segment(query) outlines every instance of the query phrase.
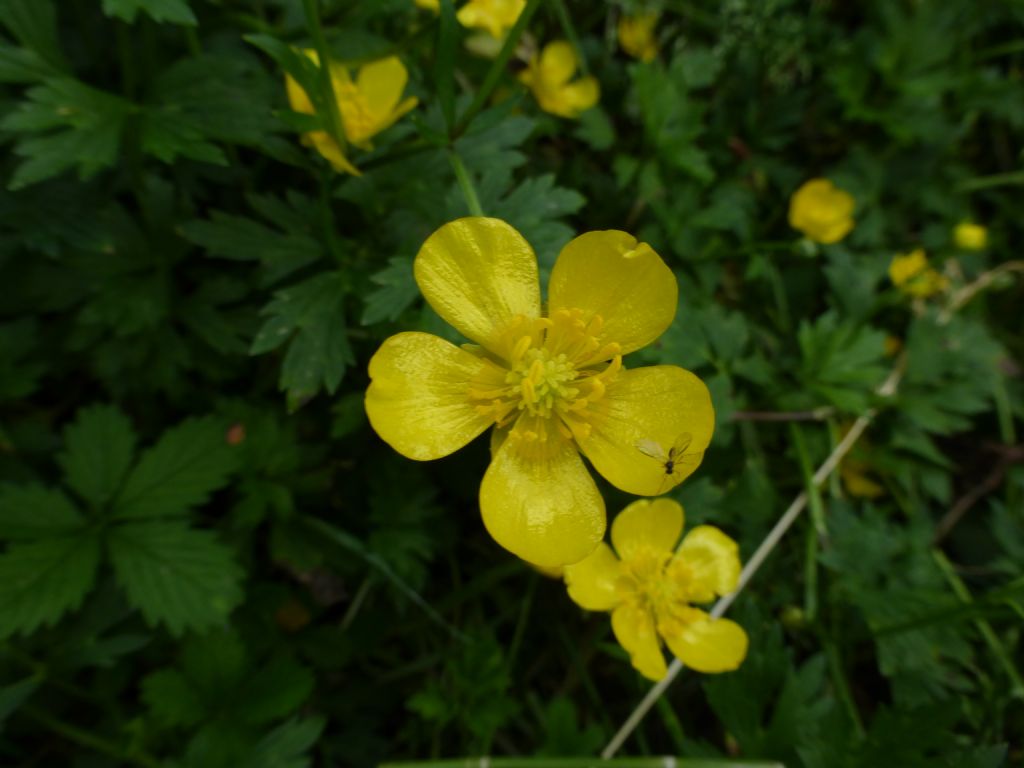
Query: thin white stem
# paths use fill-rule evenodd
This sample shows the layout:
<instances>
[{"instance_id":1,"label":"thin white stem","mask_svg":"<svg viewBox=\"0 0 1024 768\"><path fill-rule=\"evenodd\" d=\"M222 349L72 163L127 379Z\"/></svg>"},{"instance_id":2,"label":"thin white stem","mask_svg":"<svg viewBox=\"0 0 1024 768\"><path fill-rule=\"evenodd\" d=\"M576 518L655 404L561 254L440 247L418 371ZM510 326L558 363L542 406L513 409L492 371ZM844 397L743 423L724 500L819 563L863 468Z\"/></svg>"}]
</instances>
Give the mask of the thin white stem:
<instances>
[{"instance_id":1,"label":"thin white stem","mask_svg":"<svg viewBox=\"0 0 1024 768\"><path fill-rule=\"evenodd\" d=\"M808 497L806 491L801 491L783 514L742 569L736 589L718 600L710 611L710 616L715 619L720 618L729 608L760 568L807 505ZM683 669L683 663L674 658L668 668L666 676L652 687L626 720L602 752L600 757L607 759L613 757L660 697ZM856 420L848 432L814 474L812 480L818 487L824 483L860 437L876 413L876 409L870 409ZM885 397L891 396L895 391L903 372L903 365L900 361L877 391L877 395Z\"/></svg>"}]
</instances>

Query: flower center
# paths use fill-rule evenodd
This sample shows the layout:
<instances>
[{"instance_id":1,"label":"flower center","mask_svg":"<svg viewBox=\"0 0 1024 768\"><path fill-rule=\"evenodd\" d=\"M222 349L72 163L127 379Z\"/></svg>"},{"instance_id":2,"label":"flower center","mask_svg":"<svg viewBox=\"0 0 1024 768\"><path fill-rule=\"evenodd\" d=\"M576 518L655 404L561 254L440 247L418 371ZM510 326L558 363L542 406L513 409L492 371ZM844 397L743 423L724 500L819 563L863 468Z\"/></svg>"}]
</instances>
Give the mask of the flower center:
<instances>
[{"instance_id":1,"label":"flower center","mask_svg":"<svg viewBox=\"0 0 1024 768\"><path fill-rule=\"evenodd\" d=\"M615 343L602 344L599 335L604 320L596 314L585 321L583 310L556 310L549 318L517 317L499 337L496 349L503 352L501 360L487 359L483 371L470 385L468 394L479 412L493 418L500 428L516 422L510 437L527 441L547 439L547 434L558 434L570 440L574 433L589 433L590 407L604 396L607 386L621 368L620 346Z\"/></svg>"}]
</instances>

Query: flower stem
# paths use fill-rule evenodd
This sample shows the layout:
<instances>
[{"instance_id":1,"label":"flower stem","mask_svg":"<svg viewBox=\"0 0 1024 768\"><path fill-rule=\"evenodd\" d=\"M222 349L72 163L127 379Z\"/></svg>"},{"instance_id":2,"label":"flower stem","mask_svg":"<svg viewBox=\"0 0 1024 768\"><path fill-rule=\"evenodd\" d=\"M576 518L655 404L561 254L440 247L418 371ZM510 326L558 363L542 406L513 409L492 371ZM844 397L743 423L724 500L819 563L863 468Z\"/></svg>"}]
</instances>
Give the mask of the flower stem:
<instances>
[{"instance_id":1,"label":"flower stem","mask_svg":"<svg viewBox=\"0 0 1024 768\"><path fill-rule=\"evenodd\" d=\"M127 762L147 768L158 768L160 764L157 760L144 753L123 750L116 745L91 733L53 717L46 713L32 706L26 706L20 710L49 730L73 743L111 757L120 762Z\"/></svg>"},{"instance_id":2,"label":"flower stem","mask_svg":"<svg viewBox=\"0 0 1024 768\"><path fill-rule=\"evenodd\" d=\"M553 5L565 35L576 54L579 65L580 74L583 76L589 76L589 69L573 23L563 0L554 0Z\"/></svg>"},{"instance_id":3,"label":"flower stem","mask_svg":"<svg viewBox=\"0 0 1024 768\"><path fill-rule=\"evenodd\" d=\"M307 22L307 28L318 56L318 67L321 99L326 106L326 115L328 131L337 144L340 151L344 154L346 144L343 124L334 91L330 70L331 59L321 23L318 0L302 0Z\"/></svg>"},{"instance_id":4,"label":"flower stem","mask_svg":"<svg viewBox=\"0 0 1024 768\"><path fill-rule=\"evenodd\" d=\"M457 180L466 202L470 214L474 216L485 216L482 209L474 186L467 170L459 155L454 151L449 151L449 157Z\"/></svg>"}]
</instances>

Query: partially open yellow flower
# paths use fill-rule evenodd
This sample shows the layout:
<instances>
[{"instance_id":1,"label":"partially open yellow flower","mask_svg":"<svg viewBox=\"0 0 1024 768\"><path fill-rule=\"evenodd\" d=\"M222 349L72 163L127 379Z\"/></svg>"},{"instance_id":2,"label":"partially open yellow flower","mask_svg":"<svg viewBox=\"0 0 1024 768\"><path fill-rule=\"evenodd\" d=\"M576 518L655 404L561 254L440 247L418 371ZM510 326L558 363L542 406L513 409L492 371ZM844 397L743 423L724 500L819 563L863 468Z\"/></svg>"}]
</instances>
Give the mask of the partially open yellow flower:
<instances>
[{"instance_id":1,"label":"partially open yellow flower","mask_svg":"<svg viewBox=\"0 0 1024 768\"><path fill-rule=\"evenodd\" d=\"M714 619L690 603L707 603L736 589L741 569L737 544L716 527L701 525L690 531L676 549L684 524L684 509L670 498L634 501L615 518L610 536L615 550L603 543L586 559L564 569L570 599L589 611L611 611L612 629L618 641L630 655L633 666L649 680L662 680L667 670L660 643L691 669L708 673L735 670L745 658L749 641L743 628L725 618Z\"/></svg>"},{"instance_id":2,"label":"partially open yellow flower","mask_svg":"<svg viewBox=\"0 0 1024 768\"><path fill-rule=\"evenodd\" d=\"M853 228L855 223L852 216L855 206L854 198L848 193L838 188L830 180L820 178L807 181L794 193L790 201L788 221L792 227L800 231L810 240L823 244L831 244L842 240Z\"/></svg>"},{"instance_id":3,"label":"partially open yellow flower","mask_svg":"<svg viewBox=\"0 0 1024 768\"><path fill-rule=\"evenodd\" d=\"M700 462L713 434L714 413L707 387L688 370L667 365L625 370L621 356L654 342L675 317L678 289L675 276L650 246L621 231L590 231L564 246L550 276L547 311L542 311L537 261L532 248L514 228L496 218L470 217L445 224L428 238L415 258L414 275L427 301L439 315L475 344L459 347L431 334L408 332L387 338L370 362L366 409L373 429L399 453L416 460L436 459L457 451L493 425L492 458L480 488L480 508L486 528L499 544L528 562L549 567L578 562L591 553L605 534L604 502L579 452L612 484L634 495L658 495L688 477Z\"/></svg>"},{"instance_id":4,"label":"partially open yellow flower","mask_svg":"<svg viewBox=\"0 0 1024 768\"><path fill-rule=\"evenodd\" d=\"M908 254L899 254L894 257L888 269L890 278L894 285L904 293L915 297L926 298L943 291L948 287L948 279L943 275L930 266L924 250L919 248L914 250Z\"/></svg>"},{"instance_id":5,"label":"partially open yellow flower","mask_svg":"<svg viewBox=\"0 0 1024 768\"><path fill-rule=\"evenodd\" d=\"M967 221L958 224L954 230L954 240L958 248L966 250L982 250L986 248L988 239L988 232L986 227Z\"/></svg>"},{"instance_id":6,"label":"partially open yellow flower","mask_svg":"<svg viewBox=\"0 0 1024 768\"><path fill-rule=\"evenodd\" d=\"M646 62L654 59L658 53L658 46L655 38L654 31L659 15L653 12L633 16L625 15L620 16L617 28L619 45L628 55Z\"/></svg>"},{"instance_id":7,"label":"partially open yellow flower","mask_svg":"<svg viewBox=\"0 0 1024 768\"><path fill-rule=\"evenodd\" d=\"M493 38L502 38L511 27L515 24L526 5L526 0L469 0L456 14L457 19L463 26L482 29L489 33Z\"/></svg>"},{"instance_id":8,"label":"partially open yellow flower","mask_svg":"<svg viewBox=\"0 0 1024 768\"><path fill-rule=\"evenodd\" d=\"M371 138L392 125L418 104L417 97L401 98L408 79L407 70L398 57L393 56L361 66L353 83L346 65L333 61L329 64L333 89L347 141L362 149L372 149ZM339 171L359 175L358 171L345 156L335 140L326 130L306 133L303 140L312 145ZM315 110L307 93L290 75L286 75L286 86L290 105L293 111L305 114L315 114ZM316 63L320 61L315 50L307 49L302 52Z\"/></svg>"},{"instance_id":9,"label":"partially open yellow flower","mask_svg":"<svg viewBox=\"0 0 1024 768\"><path fill-rule=\"evenodd\" d=\"M540 107L545 111L561 117L575 118L598 102L600 90L598 82L594 77L588 76L572 80L578 68L578 61L573 47L566 41L555 41L545 46L539 56L534 55L526 70L520 73L519 80L530 88Z\"/></svg>"}]
</instances>

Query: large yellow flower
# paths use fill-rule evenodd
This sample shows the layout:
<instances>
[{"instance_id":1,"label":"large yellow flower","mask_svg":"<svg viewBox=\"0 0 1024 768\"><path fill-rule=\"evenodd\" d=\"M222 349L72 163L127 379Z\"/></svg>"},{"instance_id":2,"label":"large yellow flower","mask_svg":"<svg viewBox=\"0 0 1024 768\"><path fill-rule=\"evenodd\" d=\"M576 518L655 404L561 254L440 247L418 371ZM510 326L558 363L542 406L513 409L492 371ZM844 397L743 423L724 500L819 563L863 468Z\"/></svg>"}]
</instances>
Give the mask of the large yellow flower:
<instances>
[{"instance_id":1,"label":"large yellow flower","mask_svg":"<svg viewBox=\"0 0 1024 768\"><path fill-rule=\"evenodd\" d=\"M543 313L535 254L523 237L504 221L474 216L445 224L428 238L415 259L415 276L422 293L437 313L476 345L456 346L431 334L408 332L387 338L370 362L366 409L375 431L402 455L418 460L437 459L458 450L493 425L492 458L480 488L480 506L485 526L498 543L526 561L549 568L579 561L591 553L605 533L604 502L579 453L615 486L635 495L656 495L681 482L697 467L714 431L714 414L708 389L693 373L668 365L625 370L621 357L654 341L674 320L678 287L673 273L648 245L621 231L583 233L563 248L550 278L547 311Z\"/></svg>"},{"instance_id":2,"label":"large yellow flower","mask_svg":"<svg viewBox=\"0 0 1024 768\"><path fill-rule=\"evenodd\" d=\"M913 297L926 298L944 291L948 286L949 280L930 265L923 249L918 248L907 254L896 254L889 266L889 276L894 285L902 292Z\"/></svg>"},{"instance_id":3,"label":"large yellow flower","mask_svg":"<svg viewBox=\"0 0 1024 768\"><path fill-rule=\"evenodd\" d=\"M646 62L652 61L658 54L658 46L654 32L659 16L656 12L648 12L632 16L623 14L618 21L617 29L619 45L628 55Z\"/></svg>"},{"instance_id":4,"label":"large yellow flower","mask_svg":"<svg viewBox=\"0 0 1024 768\"><path fill-rule=\"evenodd\" d=\"M527 68L519 76L520 81L529 87L541 108L545 111L561 117L574 118L597 103L600 93L598 81L592 76L582 77L572 81L579 65L572 45L566 41L555 41L545 46L539 56L534 55Z\"/></svg>"},{"instance_id":5,"label":"large yellow flower","mask_svg":"<svg viewBox=\"0 0 1024 768\"><path fill-rule=\"evenodd\" d=\"M456 14L458 20L463 26L482 29L489 33L493 38L503 38L508 30L515 24L526 5L526 0L469 0Z\"/></svg>"},{"instance_id":6,"label":"large yellow flower","mask_svg":"<svg viewBox=\"0 0 1024 768\"><path fill-rule=\"evenodd\" d=\"M339 62L329 62L333 90L348 142L362 149L372 149L371 138L392 125L418 104L417 97L401 98L408 80L407 70L398 57L393 56L361 66L353 82L347 67ZM339 171L359 175L358 171L345 156L335 140L325 130L306 133L304 140L311 144ZM315 110L307 93L290 75L286 75L286 88L292 111L315 115ZM317 64L320 60L315 50L307 49L302 52Z\"/></svg>"},{"instance_id":7,"label":"large yellow flower","mask_svg":"<svg viewBox=\"0 0 1024 768\"><path fill-rule=\"evenodd\" d=\"M724 618L714 619L690 603L707 603L736 589L741 569L737 544L716 527L704 525L694 528L675 549L684 525L683 507L669 498L636 501L624 509L613 522L611 537L615 550L602 542L587 559L565 568L565 578L571 599L586 610L612 612L612 629L618 641L630 655L633 666L650 680L661 680L667 670L661 647L662 640L679 660L697 671L711 673L736 669L746 656L748 641L745 631L733 621Z\"/></svg>"},{"instance_id":8,"label":"large yellow flower","mask_svg":"<svg viewBox=\"0 0 1024 768\"><path fill-rule=\"evenodd\" d=\"M800 231L810 240L824 244L831 244L842 240L853 228L855 223L852 216L855 206L854 198L827 179L817 178L805 182L791 197L789 211L789 222L792 227Z\"/></svg>"}]
</instances>

